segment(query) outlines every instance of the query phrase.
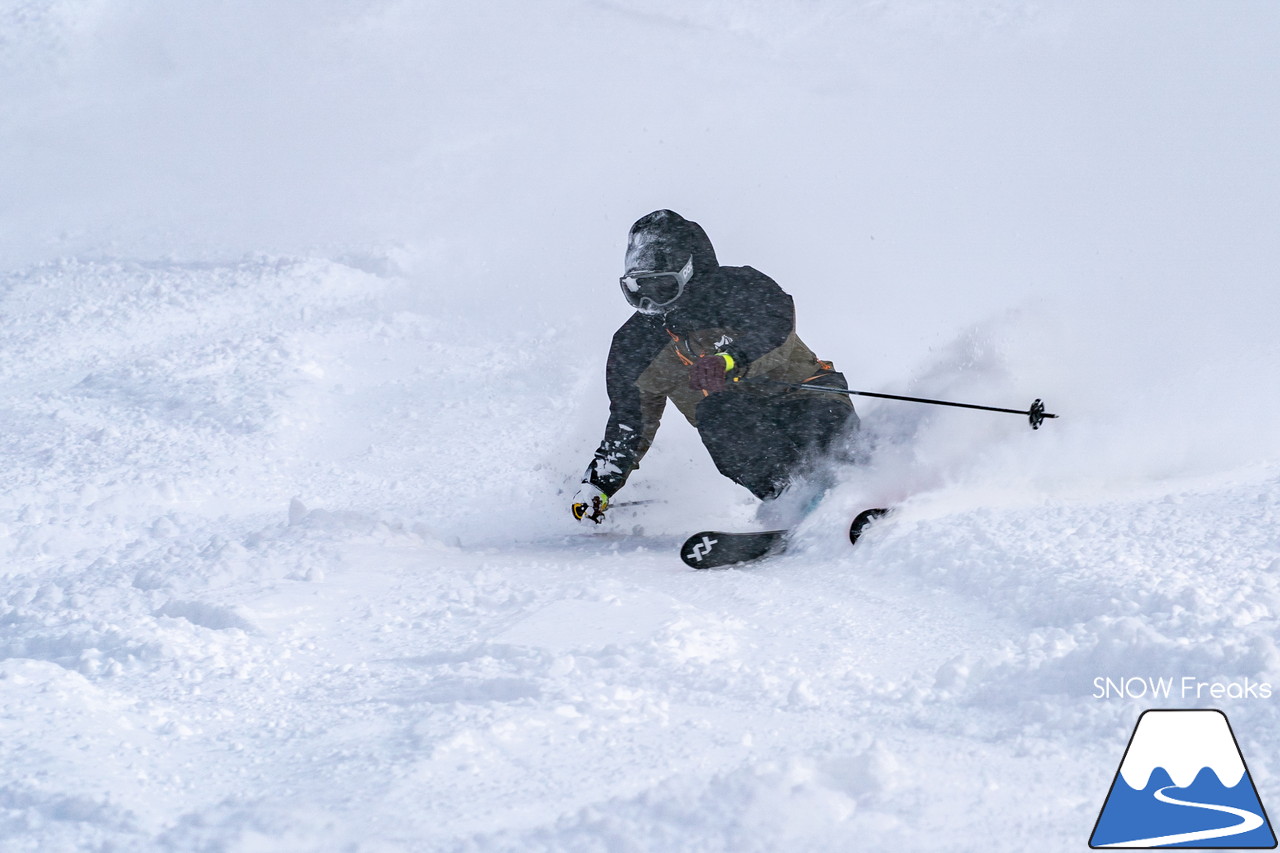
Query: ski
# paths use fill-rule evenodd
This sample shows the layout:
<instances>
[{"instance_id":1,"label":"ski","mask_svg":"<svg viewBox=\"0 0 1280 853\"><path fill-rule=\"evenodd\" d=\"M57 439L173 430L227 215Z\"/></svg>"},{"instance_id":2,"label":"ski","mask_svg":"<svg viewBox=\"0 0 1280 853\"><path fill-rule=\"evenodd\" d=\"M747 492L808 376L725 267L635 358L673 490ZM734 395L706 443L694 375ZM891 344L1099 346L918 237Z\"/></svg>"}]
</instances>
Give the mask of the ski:
<instances>
[{"instance_id":1,"label":"ski","mask_svg":"<svg viewBox=\"0 0 1280 853\"><path fill-rule=\"evenodd\" d=\"M688 538L681 549L681 559L693 569L705 569L718 568L755 561L785 551L790 530L773 530L769 531L740 533L717 531L702 531Z\"/></svg>"},{"instance_id":2,"label":"ski","mask_svg":"<svg viewBox=\"0 0 1280 853\"><path fill-rule=\"evenodd\" d=\"M681 547L680 556L684 563L694 569L706 569L719 568L753 562L783 553L787 547L791 530L748 532L703 531L690 536ZM868 526L889 512L889 508L870 508L856 515L849 529L849 541L855 545Z\"/></svg>"}]
</instances>

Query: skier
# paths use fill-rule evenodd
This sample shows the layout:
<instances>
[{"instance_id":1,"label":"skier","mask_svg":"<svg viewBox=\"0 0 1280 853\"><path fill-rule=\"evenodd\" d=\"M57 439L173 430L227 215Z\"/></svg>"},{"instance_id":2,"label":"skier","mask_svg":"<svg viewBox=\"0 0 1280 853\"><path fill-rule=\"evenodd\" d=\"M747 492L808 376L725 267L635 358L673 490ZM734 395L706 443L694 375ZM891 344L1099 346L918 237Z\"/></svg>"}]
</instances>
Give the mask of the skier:
<instances>
[{"instance_id":1,"label":"skier","mask_svg":"<svg viewBox=\"0 0 1280 853\"><path fill-rule=\"evenodd\" d=\"M611 497L621 489L651 445L668 398L695 428L719 471L766 502L772 502L800 478L812 474L823 459L842 453L859 422L848 395L792 389L785 384L820 385L848 389L843 375L817 356L796 336L794 302L771 278L750 267L722 267L706 234L699 225L668 209L642 216L630 230L621 285L623 295L636 311L614 334L605 370L611 409L604 436L571 503L574 518L601 523Z\"/></svg>"}]
</instances>

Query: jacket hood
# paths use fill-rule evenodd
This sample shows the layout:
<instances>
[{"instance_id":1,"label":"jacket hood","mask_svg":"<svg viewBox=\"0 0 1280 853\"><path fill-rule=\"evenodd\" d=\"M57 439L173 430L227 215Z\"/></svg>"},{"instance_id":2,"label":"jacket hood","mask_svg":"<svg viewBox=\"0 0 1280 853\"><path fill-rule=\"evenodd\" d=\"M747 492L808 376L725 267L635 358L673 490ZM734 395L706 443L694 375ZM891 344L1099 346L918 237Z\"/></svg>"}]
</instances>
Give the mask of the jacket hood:
<instances>
[{"instance_id":1,"label":"jacket hood","mask_svg":"<svg viewBox=\"0 0 1280 853\"><path fill-rule=\"evenodd\" d=\"M626 252L624 273L680 270L692 255L694 280L701 274L714 270L719 266L713 246L701 226L670 210L663 209L648 214L637 221L630 230Z\"/></svg>"}]
</instances>

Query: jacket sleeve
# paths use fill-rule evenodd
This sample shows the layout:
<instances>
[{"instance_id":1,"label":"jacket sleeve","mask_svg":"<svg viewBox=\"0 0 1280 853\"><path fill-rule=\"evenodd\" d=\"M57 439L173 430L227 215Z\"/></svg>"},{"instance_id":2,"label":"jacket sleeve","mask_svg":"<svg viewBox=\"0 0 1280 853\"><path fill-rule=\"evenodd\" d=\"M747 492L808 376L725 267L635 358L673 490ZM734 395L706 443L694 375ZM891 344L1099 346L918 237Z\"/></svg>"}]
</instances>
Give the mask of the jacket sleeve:
<instances>
[{"instance_id":1,"label":"jacket sleeve","mask_svg":"<svg viewBox=\"0 0 1280 853\"><path fill-rule=\"evenodd\" d=\"M739 366L744 367L784 344L795 328L794 300L770 277L750 267L742 267L735 270L738 280L725 296L722 308L723 325L743 330L731 344L724 348Z\"/></svg>"},{"instance_id":2,"label":"jacket sleeve","mask_svg":"<svg viewBox=\"0 0 1280 853\"><path fill-rule=\"evenodd\" d=\"M670 340L660 326L637 314L619 329L613 339L606 367L606 386L610 402L610 413L604 436L583 478L611 496L621 488L650 447L666 404L665 396L644 391L638 385L640 377Z\"/></svg>"}]
</instances>

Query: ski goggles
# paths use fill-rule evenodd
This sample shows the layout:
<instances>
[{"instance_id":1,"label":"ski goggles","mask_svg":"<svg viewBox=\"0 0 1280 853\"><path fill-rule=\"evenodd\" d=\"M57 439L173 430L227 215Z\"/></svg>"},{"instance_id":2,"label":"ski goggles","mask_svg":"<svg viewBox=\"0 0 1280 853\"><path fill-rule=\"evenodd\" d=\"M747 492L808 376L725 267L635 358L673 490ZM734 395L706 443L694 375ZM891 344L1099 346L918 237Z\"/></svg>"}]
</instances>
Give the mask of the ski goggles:
<instances>
[{"instance_id":1,"label":"ski goggles","mask_svg":"<svg viewBox=\"0 0 1280 853\"><path fill-rule=\"evenodd\" d=\"M685 286L693 275L692 256L679 272L635 272L622 276L620 280L622 291L629 304L643 313L653 313L674 303L681 295Z\"/></svg>"}]
</instances>

